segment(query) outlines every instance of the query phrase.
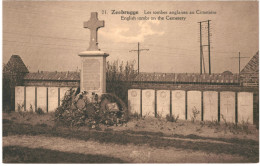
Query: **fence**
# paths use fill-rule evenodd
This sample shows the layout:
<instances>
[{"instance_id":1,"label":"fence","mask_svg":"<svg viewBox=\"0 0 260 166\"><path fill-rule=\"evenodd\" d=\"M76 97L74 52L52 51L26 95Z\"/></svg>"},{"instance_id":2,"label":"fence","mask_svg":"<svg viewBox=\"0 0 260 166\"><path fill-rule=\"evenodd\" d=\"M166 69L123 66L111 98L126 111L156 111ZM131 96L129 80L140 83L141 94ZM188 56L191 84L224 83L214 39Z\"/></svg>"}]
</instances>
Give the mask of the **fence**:
<instances>
[{"instance_id":1,"label":"fence","mask_svg":"<svg viewBox=\"0 0 260 166\"><path fill-rule=\"evenodd\" d=\"M193 90L189 91L179 90L172 90L134 89L128 89L128 110L133 114L137 113L142 116L161 117L166 117L166 115L179 116L179 119L188 120L194 119L204 121L223 121L235 123L239 123L248 122L249 124L253 124L253 92L241 92L223 91L219 92L215 91L199 91Z\"/></svg>"}]
</instances>

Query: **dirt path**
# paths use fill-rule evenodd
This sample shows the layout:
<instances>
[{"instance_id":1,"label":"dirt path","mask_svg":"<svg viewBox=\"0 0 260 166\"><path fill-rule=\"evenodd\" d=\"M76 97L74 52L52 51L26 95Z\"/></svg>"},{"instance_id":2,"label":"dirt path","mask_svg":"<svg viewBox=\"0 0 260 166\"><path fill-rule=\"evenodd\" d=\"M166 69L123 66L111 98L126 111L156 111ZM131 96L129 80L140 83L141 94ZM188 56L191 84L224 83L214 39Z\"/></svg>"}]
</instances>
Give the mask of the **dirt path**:
<instances>
[{"instance_id":1,"label":"dirt path","mask_svg":"<svg viewBox=\"0 0 260 166\"><path fill-rule=\"evenodd\" d=\"M120 158L126 162L137 163L224 163L228 163L233 162L237 163L242 162L251 162L246 160L246 159L240 156L236 155L218 154L208 153L200 151L182 150L177 149L173 148L152 148L146 145L138 146L130 144L126 145L110 144L104 144L93 141L86 141L74 139L67 139L58 137L34 136L18 136L14 135L14 136L3 137L3 146L18 146L32 148L40 148L52 150L57 150L63 152L69 152L83 154L96 154L103 155L111 157Z\"/></svg>"}]
</instances>

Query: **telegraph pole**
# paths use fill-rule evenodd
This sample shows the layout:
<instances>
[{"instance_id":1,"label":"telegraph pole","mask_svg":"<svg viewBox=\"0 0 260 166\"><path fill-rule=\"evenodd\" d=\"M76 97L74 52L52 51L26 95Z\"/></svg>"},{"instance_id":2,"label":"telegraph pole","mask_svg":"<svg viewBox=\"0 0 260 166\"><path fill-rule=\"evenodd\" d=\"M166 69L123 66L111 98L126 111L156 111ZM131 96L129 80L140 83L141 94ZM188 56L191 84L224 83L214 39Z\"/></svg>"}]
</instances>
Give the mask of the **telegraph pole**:
<instances>
[{"instance_id":1,"label":"telegraph pole","mask_svg":"<svg viewBox=\"0 0 260 166\"><path fill-rule=\"evenodd\" d=\"M139 67L140 61L140 52L143 51L149 51L149 49L140 49L140 44L138 41L138 49L136 50L131 50L128 52L135 52L136 51L138 55L138 73L139 75L140 67L139 69L140 65Z\"/></svg>"},{"instance_id":2,"label":"telegraph pole","mask_svg":"<svg viewBox=\"0 0 260 166\"><path fill-rule=\"evenodd\" d=\"M200 26L200 74L202 74L202 50L203 52L202 47L202 33L201 26L201 22L199 22Z\"/></svg>"},{"instance_id":3,"label":"telegraph pole","mask_svg":"<svg viewBox=\"0 0 260 166\"><path fill-rule=\"evenodd\" d=\"M240 65L241 59L249 58L251 58L246 56L242 57L240 56L240 52L239 51L238 57L230 57L233 58L238 58L238 61L239 65L238 63L239 74L240 76L240 70L241 72L240 68Z\"/></svg>"},{"instance_id":4,"label":"telegraph pole","mask_svg":"<svg viewBox=\"0 0 260 166\"><path fill-rule=\"evenodd\" d=\"M208 49L209 63L209 74L211 74L211 67L210 54L210 20L208 20Z\"/></svg>"},{"instance_id":5,"label":"telegraph pole","mask_svg":"<svg viewBox=\"0 0 260 166\"><path fill-rule=\"evenodd\" d=\"M198 22L200 26L200 74L202 74L202 66L204 66L204 74L205 72L205 67L204 58L203 51L203 47L206 46L208 47L208 56L209 70L209 74L211 74L211 64L210 49L210 21L212 20L206 20L208 21L204 21ZM203 45L202 36L202 23L207 23L208 29L207 28L208 32L208 38L207 45ZM203 64L202 62L203 60Z\"/></svg>"}]
</instances>

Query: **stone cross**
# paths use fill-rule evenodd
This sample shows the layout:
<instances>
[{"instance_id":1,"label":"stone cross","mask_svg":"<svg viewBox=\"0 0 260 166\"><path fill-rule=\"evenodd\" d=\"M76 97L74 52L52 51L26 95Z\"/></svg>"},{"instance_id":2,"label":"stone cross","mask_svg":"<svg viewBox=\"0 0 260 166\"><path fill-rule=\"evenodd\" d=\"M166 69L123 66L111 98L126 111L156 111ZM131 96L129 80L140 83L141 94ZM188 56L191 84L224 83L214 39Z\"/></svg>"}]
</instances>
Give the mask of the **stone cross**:
<instances>
[{"instance_id":1,"label":"stone cross","mask_svg":"<svg viewBox=\"0 0 260 166\"><path fill-rule=\"evenodd\" d=\"M224 104L226 107L226 114L227 114L229 110L229 106L231 106L230 102L229 101L229 97L227 97L227 99L226 104Z\"/></svg>"},{"instance_id":2,"label":"stone cross","mask_svg":"<svg viewBox=\"0 0 260 166\"><path fill-rule=\"evenodd\" d=\"M86 50L91 51L97 51L101 49L98 48L97 33L97 32L100 27L104 27L104 21L99 21L98 18L98 13L96 12L91 12L91 16L89 21L85 22L84 23L84 28L86 28L90 29L90 41L89 48Z\"/></svg>"}]
</instances>

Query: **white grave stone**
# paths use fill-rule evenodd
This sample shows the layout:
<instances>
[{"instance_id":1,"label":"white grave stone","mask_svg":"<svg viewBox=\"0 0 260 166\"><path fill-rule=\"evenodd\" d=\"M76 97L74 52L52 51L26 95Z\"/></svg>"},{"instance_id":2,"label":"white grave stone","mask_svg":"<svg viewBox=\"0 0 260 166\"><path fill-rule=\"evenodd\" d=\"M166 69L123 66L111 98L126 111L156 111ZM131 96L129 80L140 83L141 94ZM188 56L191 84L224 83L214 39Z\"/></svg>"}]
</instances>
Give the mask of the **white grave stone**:
<instances>
[{"instance_id":1,"label":"white grave stone","mask_svg":"<svg viewBox=\"0 0 260 166\"><path fill-rule=\"evenodd\" d=\"M55 110L58 106L58 87L49 87L48 90L48 112L54 112Z\"/></svg>"},{"instance_id":2,"label":"white grave stone","mask_svg":"<svg viewBox=\"0 0 260 166\"><path fill-rule=\"evenodd\" d=\"M160 117L164 117L165 119L166 115L170 115L170 91L168 90L158 90L157 93L157 115Z\"/></svg>"},{"instance_id":3,"label":"white grave stone","mask_svg":"<svg viewBox=\"0 0 260 166\"><path fill-rule=\"evenodd\" d=\"M206 121L214 121L218 120L218 92L212 91L207 91L203 92L203 120Z\"/></svg>"},{"instance_id":4,"label":"white grave stone","mask_svg":"<svg viewBox=\"0 0 260 166\"><path fill-rule=\"evenodd\" d=\"M238 122L241 123L245 122L246 123L253 124L253 93L249 92L239 92L238 95Z\"/></svg>"},{"instance_id":5,"label":"white grave stone","mask_svg":"<svg viewBox=\"0 0 260 166\"><path fill-rule=\"evenodd\" d=\"M141 114L141 110L140 106L141 108L140 102L141 104L141 90L139 89L132 89L128 90L128 109L130 113L131 114L135 114L136 112L139 116Z\"/></svg>"},{"instance_id":6,"label":"white grave stone","mask_svg":"<svg viewBox=\"0 0 260 166\"><path fill-rule=\"evenodd\" d=\"M220 121L222 121L222 123L225 119L227 121L225 122L230 122L235 123L235 92L220 92Z\"/></svg>"},{"instance_id":7,"label":"white grave stone","mask_svg":"<svg viewBox=\"0 0 260 166\"><path fill-rule=\"evenodd\" d=\"M70 87L61 87L60 90L60 106L62 103L63 99L65 95L65 94L69 93Z\"/></svg>"},{"instance_id":8,"label":"white grave stone","mask_svg":"<svg viewBox=\"0 0 260 166\"><path fill-rule=\"evenodd\" d=\"M41 108L44 112L47 112L47 87L37 87L37 108Z\"/></svg>"},{"instance_id":9,"label":"white grave stone","mask_svg":"<svg viewBox=\"0 0 260 166\"><path fill-rule=\"evenodd\" d=\"M142 116L145 117L149 116L150 117L155 117L155 90L151 90L147 89L148 90L142 90Z\"/></svg>"},{"instance_id":10,"label":"white grave stone","mask_svg":"<svg viewBox=\"0 0 260 166\"><path fill-rule=\"evenodd\" d=\"M15 111L24 111L24 86L16 86L15 89Z\"/></svg>"},{"instance_id":11,"label":"white grave stone","mask_svg":"<svg viewBox=\"0 0 260 166\"><path fill-rule=\"evenodd\" d=\"M186 110L185 105L185 91L181 90L175 90L173 91L172 92L172 115L176 116L175 117L179 116L179 119L185 120L185 108Z\"/></svg>"},{"instance_id":12,"label":"white grave stone","mask_svg":"<svg viewBox=\"0 0 260 166\"><path fill-rule=\"evenodd\" d=\"M192 120L192 119L197 120L201 120L201 92L199 91L188 91L187 94L187 108L188 106L187 113L187 119Z\"/></svg>"},{"instance_id":13,"label":"white grave stone","mask_svg":"<svg viewBox=\"0 0 260 166\"><path fill-rule=\"evenodd\" d=\"M25 107L26 111L32 112L35 112L35 87L26 87L26 109Z\"/></svg>"}]
</instances>

